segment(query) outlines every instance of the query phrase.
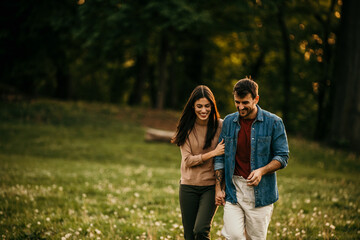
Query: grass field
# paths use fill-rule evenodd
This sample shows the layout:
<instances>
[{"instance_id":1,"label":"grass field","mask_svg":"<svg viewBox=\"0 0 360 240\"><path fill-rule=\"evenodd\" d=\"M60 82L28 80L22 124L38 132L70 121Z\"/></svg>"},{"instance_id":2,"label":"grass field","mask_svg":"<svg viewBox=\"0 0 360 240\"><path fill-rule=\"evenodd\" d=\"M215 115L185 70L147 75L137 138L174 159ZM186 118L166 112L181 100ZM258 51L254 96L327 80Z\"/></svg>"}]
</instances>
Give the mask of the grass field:
<instances>
[{"instance_id":1,"label":"grass field","mask_svg":"<svg viewBox=\"0 0 360 240\"><path fill-rule=\"evenodd\" d=\"M144 129L143 124L147 119L145 109L85 103L63 102L45 100L28 103L0 103L0 239L183 239L178 196L180 153L178 147L165 143L150 143L144 141ZM360 158L353 154L325 147L317 143L289 137L291 155L288 167L278 172L278 180L280 199L276 204L268 232L268 239L360 239ZM219 208L215 216L211 233L213 239L222 239L220 235L223 209ZM157 118L152 114L152 121Z\"/></svg>"}]
</instances>

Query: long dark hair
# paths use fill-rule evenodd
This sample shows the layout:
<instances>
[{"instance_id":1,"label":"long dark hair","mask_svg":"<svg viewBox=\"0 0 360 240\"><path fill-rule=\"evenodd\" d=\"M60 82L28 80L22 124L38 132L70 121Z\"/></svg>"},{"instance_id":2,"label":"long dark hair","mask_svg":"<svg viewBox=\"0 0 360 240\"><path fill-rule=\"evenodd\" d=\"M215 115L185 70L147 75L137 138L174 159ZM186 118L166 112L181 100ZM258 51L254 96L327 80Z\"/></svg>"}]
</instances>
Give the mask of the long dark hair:
<instances>
[{"instance_id":1,"label":"long dark hair","mask_svg":"<svg viewBox=\"0 0 360 240\"><path fill-rule=\"evenodd\" d=\"M179 146L184 144L189 134L193 128L196 120L196 116L194 108L194 105L197 100L204 98L208 99L211 105L211 110L208 121L207 126L207 131L205 140L205 144L203 150L211 146L211 142L215 135L218 127L218 121L220 117L218 112L214 95L208 87L204 85L198 85L192 92L184 108L177 126L177 130L175 135L171 142Z\"/></svg>"}]
</instances>

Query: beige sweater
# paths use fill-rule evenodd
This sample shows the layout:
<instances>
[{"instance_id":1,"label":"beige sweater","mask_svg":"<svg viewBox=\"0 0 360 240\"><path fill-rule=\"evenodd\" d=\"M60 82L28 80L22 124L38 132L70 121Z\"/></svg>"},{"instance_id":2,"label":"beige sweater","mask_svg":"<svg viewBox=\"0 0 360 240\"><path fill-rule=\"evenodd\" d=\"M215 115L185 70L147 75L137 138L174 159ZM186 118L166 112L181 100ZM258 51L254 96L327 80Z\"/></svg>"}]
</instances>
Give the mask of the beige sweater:
<instances>
[{"instance_id":1,"label":"beige sweater","mask_svg":"<svg viewBox=\"0 0 360 240\"><path fill-rule=\"evenodd\" d=\"M222 121L220 118L219 122L219 126L212 142L211 146L205 150L202 149L205 143L205 138L207 129L207 125L201 125L196 123L193 129L190 133L188 138L184 144L180 147L182 159L181 162L181 184L203 186L215 185L215 176L214 171L213 158L206 161L202 161L202 154L209 152L215 149L218 143L218 139L221 131L222 125Z\"/></svg>"}]
</instances>

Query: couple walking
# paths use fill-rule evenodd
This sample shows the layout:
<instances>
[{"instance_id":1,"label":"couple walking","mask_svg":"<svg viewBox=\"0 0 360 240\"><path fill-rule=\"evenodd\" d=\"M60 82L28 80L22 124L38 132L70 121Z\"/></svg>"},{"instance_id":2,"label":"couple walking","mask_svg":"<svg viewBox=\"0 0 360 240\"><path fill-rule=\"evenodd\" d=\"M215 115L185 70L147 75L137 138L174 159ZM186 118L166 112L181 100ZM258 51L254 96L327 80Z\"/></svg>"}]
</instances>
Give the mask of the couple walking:
<instances>
[{"instance_id":1,"label":"couple walking","mask_svg":"<svg viewBox=\"0 0 360 240\"><path fill-rule=\"evenodd\" d=\"M273 209L273 203L279 199L275 171L285 167L289 157L288 143L284 125L281 118L259 107L258 85L252 79L246 78L238 81L233 88L233 96L237 111L226 116L224 120L220 119L214 96L210 89L203 85L196 87L191 94L185 106L178 124L176 134L172 141L180 147L182 159L181 164L181 175L179 195L185 239L210 239L210 229L212 220L218 206L223 205L224 209L222 235L227 239L266 239L267 231Z\"/></svg>"}]
</instances>

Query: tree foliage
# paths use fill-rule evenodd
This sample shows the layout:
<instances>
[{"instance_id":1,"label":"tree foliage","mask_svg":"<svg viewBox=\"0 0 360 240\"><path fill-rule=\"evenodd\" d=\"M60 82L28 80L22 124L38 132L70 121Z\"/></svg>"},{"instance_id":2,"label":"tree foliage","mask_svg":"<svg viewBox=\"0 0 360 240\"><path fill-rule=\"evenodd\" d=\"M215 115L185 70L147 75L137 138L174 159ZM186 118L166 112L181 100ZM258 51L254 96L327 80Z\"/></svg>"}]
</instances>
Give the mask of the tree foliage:
<instances>
[{"instance_id":1,"label":"tree foliage","mask_svg":"<svg viewBox=\"0 0 360 240\"><path fill-rule=\"evenodd\" d=\"M24 0L0 2L1 18L0 41L1 45L0 56L2 67L0 71L1 84L0 88L3 96L17 94L32 97L36 96L53 97L64 99L77 99L164 108L181 109L193 88L199 84L207 84L215 94L220 110L223 114L234 111L232 96L232 86L237 80L246 76L252 76L260 85L260 106L282 116L289 132L324 138L330 126L327 120L331 115L331 106L335 47L342 3L340 0L279 0L225 1L155 0L151 1L137 0L92 0L82 1L68 0L51 2L39 1L35 4Z\"/></svg>"},{"instance_id":2,"label":"tree foliage","mask_svg":"<svg viewBox=\"0 0 360 240\"><path fill-rule=\"evenodd\" d=\"M336 64L334 68L333 92L334 90L333 102L330 114L332 114L332 124L330 129L329 140L338 145L350 147L358 152L360 151L360 98L358 93L360 90L360 32L360 17L356 10L360 8L360 2L355 0L344 1L344 6L342 9L342 16L339 32L339 44L337 45L336 56Z\"/></svg>"}]
</instances>

